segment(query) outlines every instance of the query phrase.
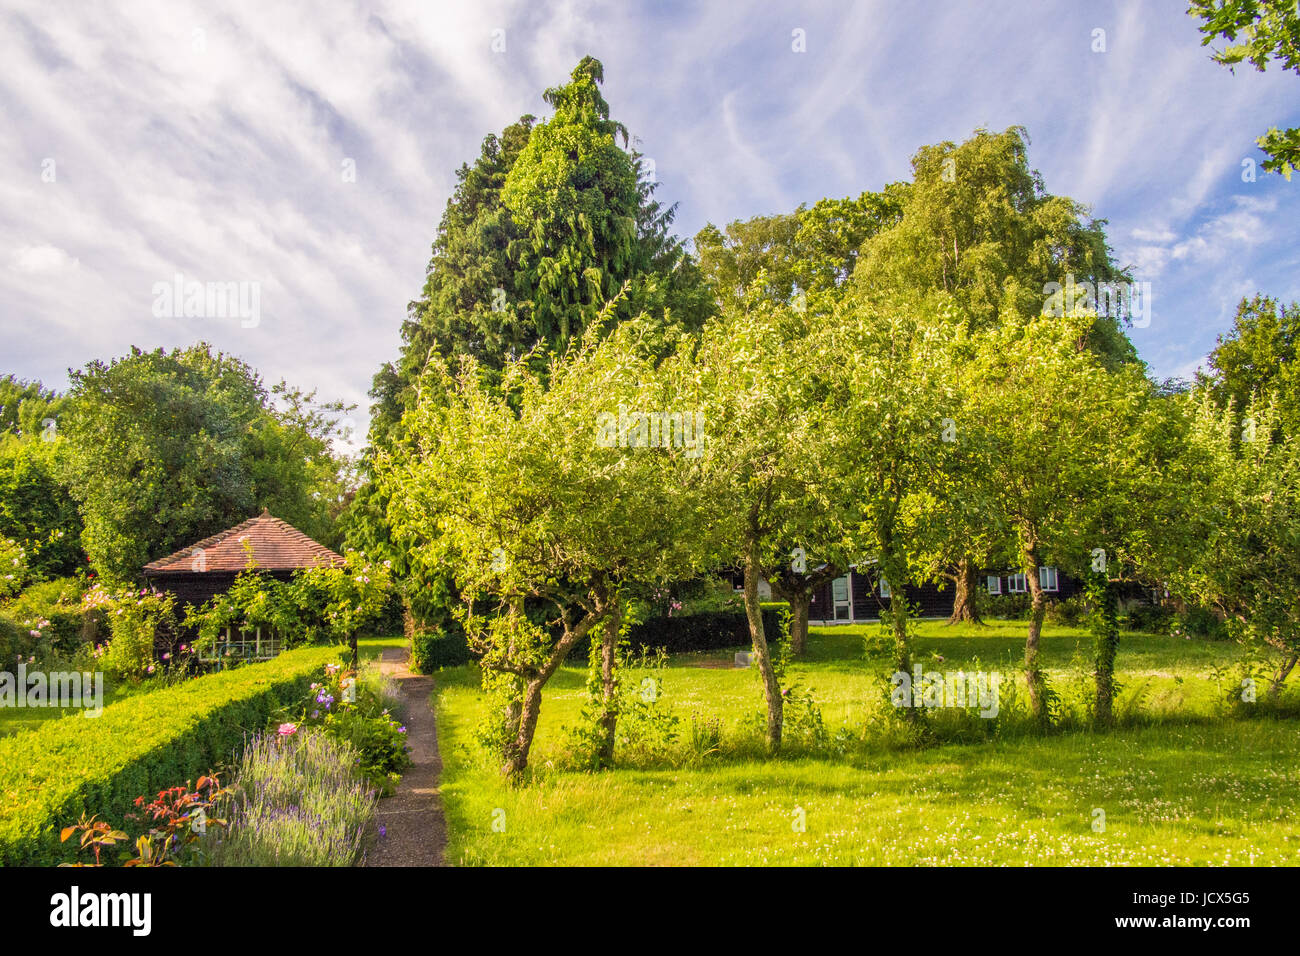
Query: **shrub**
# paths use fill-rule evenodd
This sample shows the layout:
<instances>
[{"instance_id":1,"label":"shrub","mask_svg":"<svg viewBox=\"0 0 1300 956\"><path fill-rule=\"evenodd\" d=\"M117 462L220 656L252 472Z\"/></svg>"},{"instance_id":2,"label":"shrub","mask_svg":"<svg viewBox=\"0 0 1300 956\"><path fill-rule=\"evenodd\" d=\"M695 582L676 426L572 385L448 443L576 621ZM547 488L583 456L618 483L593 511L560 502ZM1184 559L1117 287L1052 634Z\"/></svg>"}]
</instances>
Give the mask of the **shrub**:
<instances>
[{"instance_id":1,"label":"shrub","mask_svg":"<svg viewBox=\"0 0 1300 956\"><path fill-rule=\"evenodd\" d=\"M1154 633L1168 633L1171 624L1174 616L1172 610L1165 607L1143 603L1138 603L1130 607L1124 621L1124 625L1127 630Z\"/></svg>"},{"instance_id":2,"label":"shrub","mask_svg":"<svg viewBox=\"0 0 1300 956\"><path fill-rule=\"evenodd\" d=\"M156 671L155 646L159 632L174 629L176 623L175 596L170 593L156 593L146 590L135 591L128 590L112 595L106 608L108 627L111 636L100 657L100 663L104 670L112 676L137 682Z\"/></svg>"},{"instance_id":3,"label":"shrub","mask_svg":"<svg viewBox=\"0 0 1300 956\"><path fill-rule=\"evenodd\" d=\"M84 619L80 606L81 597L85 589L84 581L74 577L68 577L32 584L5 606L5 613L20 625L29 630L39 630L41 640L54 652L66 657L74 653L83 639Z\"/></svg>"},{"instance_id":4,"label":"shrub","mask_svg":"<svg viewBox=\"0 0 1300 956\"><path fill-rule=\"evenodd\" d=\"M1229 640L1231 636L1222 619L1212 611L1202 607L1192 605L1175 615L1170 631L1176 635L1201 637L1213 640Z\"/></svg>"},{"instance_id":5,"label":"shrub","mask_svg":"<svg viewBox=\"0 0 1300 956\"><path fill-rule=\"evenodd\" d=\"M1049 601L1045 610L1045 618L1049 623L1058 625L1073 626L1077 625L1087 617L1088 608L1083 594L1077 594L1065 599Z\"/></svg>"},{"instance_id":6,"label":"shrub","mask_svg":"<svg viewBox=\"0 0 1300 956\"><path fill-rule=\"evenodd\" d=\"M367 830L374 815L376 797L353 769L358 755L350 745L313 728L284 733L264 733L253 740L243 754L232 787L228 829L216 837L210 851L213 864L223 866L351 866L360 860Z\"/></svg>"},{"instance_id":7,"label":"shrub","mask_svg":"<svg viewBox=\"0 0 1300 956\"><path fill-rule=\"evenodd\" d=\"M303 698L312 674L337 654L337 649L314 647L286 653L273 660L217 673L112 704L97 718L67 717L0 740L0 794L5 795L0 814L0 865L40 865L72 859L72 848L60 844L58 828L86 813L121 821L133 808L134 798L199 776L233 757L249 734L259 730L278 706Z\"/></svg>"},{"instance_id":8,"label":"shrub","mask_svg":"<svg viewBox=\"0 0 1300 956\"><path fill-rule=\"evenodd\" d=\"M416 629L411 636L411 662L414 670L419 673L430 674L442 667L457 666L471 662L474 658L462 629L457 628L449 631L438 629Z\"/></svg>"},{"instance_id":9,"label":"shrub","mask_svg":"<svg viewBox=\"0 0 1300 956\"><path fill-rule=\"evenodd\" d=\"M976 593L976 606L981 617L1009 619L1023 619L1028 617L1030 609L1030 596L1026 593L991 595L983 588L977 588Z\"/></svg>"},{"instance_id":10,"label":"shrub","mask_svg":"<svg viewBox=\"0 0 1300 956\"><path fill-rule=\"evenodd\" d=\"M411 763L406 742L406 727L390 713L397 701L394 694L372 670L364 671L353 680L350 693L344 690L343 680L351 675L335 664L325 666L324 680L311 683L307 700L285 715L295 719L283 724L279 715L272 720L282 727L317 728L355 748L358 772L375 788L386 796L394 791L401 774Z\"/></svg>"},{"instance_id":11,"label":"shrub","mask_svg":"<svg viewBox=\"0 0 1300 956\"><path fill-rule=\"evenodd\" d=\"M28 553L24 545L11 538L0 538L0 600L13 596L21 591L29 576Z\"/></svg>"},{"instance_id":12,"label":"shrub","mask_svg":"<svg viewBox=\"0 0 1300 956\"><path fill-rule=\"evenodd\" d=\"M669 653L718 650L751 645L747 617L743 612L718 611L682 616L652 618L629 627L628 640L633 650L640 649L662 648ZM781 610L775 607L763 607L764 628L769 644L775 647L782 634Z\"/></svg>"}]
</instances>

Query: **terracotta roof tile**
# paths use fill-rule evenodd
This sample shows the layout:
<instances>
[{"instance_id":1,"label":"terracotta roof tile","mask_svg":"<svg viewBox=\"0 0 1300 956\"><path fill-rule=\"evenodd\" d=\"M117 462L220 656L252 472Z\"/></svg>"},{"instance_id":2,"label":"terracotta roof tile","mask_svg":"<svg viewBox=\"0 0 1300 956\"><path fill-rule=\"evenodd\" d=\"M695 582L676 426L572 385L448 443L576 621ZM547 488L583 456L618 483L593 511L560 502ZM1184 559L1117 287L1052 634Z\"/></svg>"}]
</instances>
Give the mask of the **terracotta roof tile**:
<instances>
[{"instance_id":1,"label":"terracotta roof tile","mask_svg":"<svg viewBox=\"0 0 1300 956\"><path fill-rule=\"evenodd\" d=\"M318 543L287 523L265 512L221 533L207 538L145 566L144 573L149 576L200 571L235 572L244 570L249 563L243 542L247 539L252 545L253 557L258 568L264 570L287 570L317 566L339 566L345 562L340 555Z\"/></svg>"}]
</instances>

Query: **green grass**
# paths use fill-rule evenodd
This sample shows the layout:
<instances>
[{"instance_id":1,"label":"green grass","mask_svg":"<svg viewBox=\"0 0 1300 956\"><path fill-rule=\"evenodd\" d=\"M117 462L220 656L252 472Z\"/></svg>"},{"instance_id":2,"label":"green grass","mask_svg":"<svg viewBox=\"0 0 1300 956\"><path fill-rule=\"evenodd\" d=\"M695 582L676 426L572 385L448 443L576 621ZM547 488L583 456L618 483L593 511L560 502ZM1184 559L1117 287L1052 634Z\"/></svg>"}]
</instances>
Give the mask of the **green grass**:
<instances>
[{"instance_id":1,"label":"green grass","mask_svg":"<svg viewBox=\"0 0 1300 956\"><path fill-rule=\"evenodd\" d=\"M844 727L841 748L792 748L777 760L764 757L750 719L761 711L761 690L753 672L726 667L731 655L682 655L662 673L664 696L687 728L692 714L720 721L725 729L720 752L702 757L683 745L654 760L623 756L617 769L594 774L574 769L570 736L585 697L583 668L563 667L547 688L528 782L508 789L472 737L484 706L475 667L445 669L436 677L444 798L449 828L448 862L461 865L762 864L1299 864L1300 722L1274 718L1242 719L1227 716L1211 671L1237 659L1234 645L1125 633L1119 655L1123 726L1107 733L1078 730L1041 736L1016 731L973 742L918 747L907 744L880 721L880 678L890 670L879 655L864 660L863 642L879 625L813 630L807 661L792 665L788 676L812 691L831 734ZM972 664L1015 671L1023 648L1024 622L953 628L925 621L917 639L917 658L927 667L952 671ZM1068 711L1082 706L1090 673L1091 641L1085 630L1055 627L1045 633L1043 657ZM1094 830L1097 809L1105 812L1105 831Z\"/></svg>"}]
</instances>

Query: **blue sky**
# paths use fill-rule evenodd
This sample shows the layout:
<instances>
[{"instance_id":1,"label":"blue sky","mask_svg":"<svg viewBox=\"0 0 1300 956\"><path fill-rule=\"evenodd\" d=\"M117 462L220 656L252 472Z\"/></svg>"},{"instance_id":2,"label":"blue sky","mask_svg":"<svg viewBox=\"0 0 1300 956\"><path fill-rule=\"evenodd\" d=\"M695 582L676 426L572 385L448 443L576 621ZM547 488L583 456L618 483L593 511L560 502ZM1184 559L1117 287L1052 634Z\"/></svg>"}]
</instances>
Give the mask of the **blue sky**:
<instances>
[{"instance_id":1,"label":"blue sky","mask_svg":"<svg viewBox=\"0 0 1300 956\"><path fill-rule=\"evenodd\" d=\"M0 22L0 369L63 387L68 367L142 348L207 340L252 362L270 383L282 378L361 405L356 424L363 428L370 376L396 353L406 303L420 291L434 233L460 163L476 156L481 139L526 112L545 115L540 90L559 83L587 52L605 62L607 99L656 165L662 198L679 203L678 232L871 189L909 176L909 157L921 144L966 138L976 128L1027 127L1032 159L1051 192L1071 196L1105 219L1119 259L1153 287L1154 318L1131 336L1157 375L1190 374L1229 323L1237 299L1258 290L1289 300L1300 297L1300 185L1263 172L1243 183L1242 160L1262 158L1253 141L1269 125L1300 125L1300 76L1225 69L1212 63L1182 2L676 3L394 3L317 5L163 2L80 8L4 0ZM178 274L197 281L259 283L260 320L157 316L153 286ZM1105 31L1105 52L1093 52L1097 29Z\"/></svg>"}]
</instances>

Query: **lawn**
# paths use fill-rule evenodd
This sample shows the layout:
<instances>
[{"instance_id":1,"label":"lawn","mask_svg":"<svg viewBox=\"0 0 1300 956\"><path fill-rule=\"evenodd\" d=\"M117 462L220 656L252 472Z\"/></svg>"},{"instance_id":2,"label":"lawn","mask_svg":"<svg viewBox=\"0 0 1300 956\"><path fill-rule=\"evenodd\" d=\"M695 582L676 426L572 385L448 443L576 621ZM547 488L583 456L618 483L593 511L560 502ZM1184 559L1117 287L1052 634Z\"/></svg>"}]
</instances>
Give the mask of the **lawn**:
<instances>
[{"instance_id":1,"label":"lawn","mask_svg":"<svg viewBox=\"0 0 1300 956\"><path fill-rule=\"evenodd\" d=\"M814 629L807 661L790 666L790 678L812 691L834 745L815 747L794 745L778 760L763 759L753 721L762 704L755 673L730 667L730 655L681 655L662 672L663 699L681 719L678 744L653 758L633 755L612 771L591 774L573 766L571 737L584 697L584 669L563 667L547 689L528 784L507 789L473 738L484 705L473 666L441 671L436 696L444 771L442 790L450 832L447 861L460 865L759 864L1299 864L1300 721L1227 717L1212 670L1231 664L1238 653L1233 645L1126 633L1119 654L1123 727L1104 734L1078 729L1043 737L1007 729L970 742L916 746L891 736L880 718L883 656L864 657L864 642L879 626ZM917 658L928 669L1013 669L1023 648L1023 621L954 629L929 621L920 627ZM1089 636L1081 629L1054 627L1044 636L1044 657L1067 711L1082 706L1089 677ZM722 744L708 752L691 742L692 730L712 721L723 726Z\"/></svg>"}]
</instances>

